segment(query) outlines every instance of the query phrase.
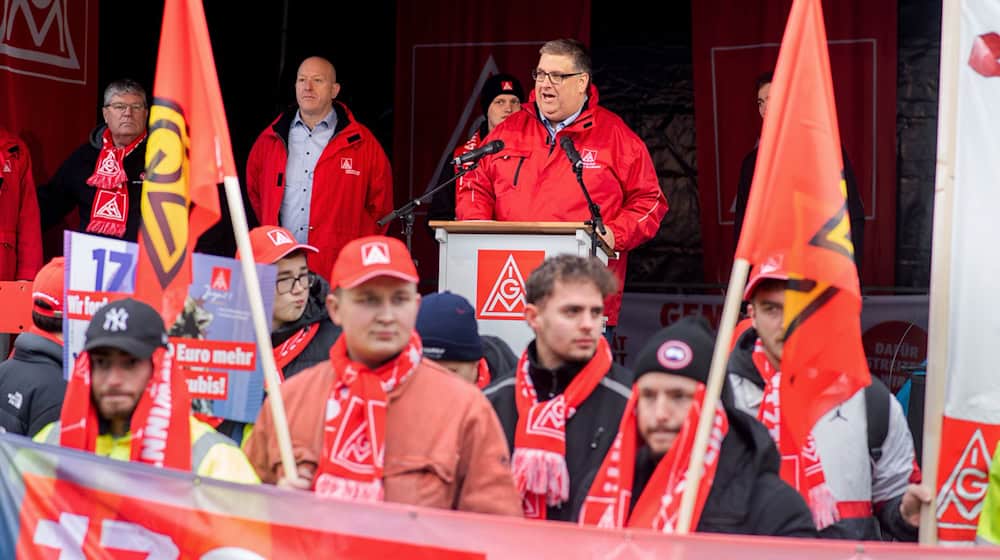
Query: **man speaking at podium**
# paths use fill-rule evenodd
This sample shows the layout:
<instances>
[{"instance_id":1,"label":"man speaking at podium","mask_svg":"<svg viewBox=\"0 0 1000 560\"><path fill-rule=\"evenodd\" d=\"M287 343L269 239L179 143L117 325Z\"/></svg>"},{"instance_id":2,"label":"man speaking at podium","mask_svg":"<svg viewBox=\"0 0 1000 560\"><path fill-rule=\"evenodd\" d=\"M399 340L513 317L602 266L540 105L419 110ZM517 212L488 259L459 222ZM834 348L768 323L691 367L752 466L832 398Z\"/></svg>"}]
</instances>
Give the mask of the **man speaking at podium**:
<instances>
[{"instance_id":1,"label":"man speaking at podium","mask_svg":"<svg viewBox=\"0 0 1000 560\"><path fill-rule=\"evenodd\" d=\"M513 114L493 130L486 141L501 140L505 147L498 153L484 157L457 192L457 220L470 220L583 222L591 218L587 202L575 175L575 168L562 147L567 137L579 154L582 179L592 199L600 208L607 231L602 237L606 244L618 253L618 258L609 259L608 266L617 276L619 289L605 301L609 330L617 324L625 278L627 252L654 236L667 209L648 150L643 142L617 115L598 105L598 92L591 82L591 58L585 47L574 39L557 39L542 45L538 66L531 72L535 87L522 111Z\"/></svg>"}]
</instances>

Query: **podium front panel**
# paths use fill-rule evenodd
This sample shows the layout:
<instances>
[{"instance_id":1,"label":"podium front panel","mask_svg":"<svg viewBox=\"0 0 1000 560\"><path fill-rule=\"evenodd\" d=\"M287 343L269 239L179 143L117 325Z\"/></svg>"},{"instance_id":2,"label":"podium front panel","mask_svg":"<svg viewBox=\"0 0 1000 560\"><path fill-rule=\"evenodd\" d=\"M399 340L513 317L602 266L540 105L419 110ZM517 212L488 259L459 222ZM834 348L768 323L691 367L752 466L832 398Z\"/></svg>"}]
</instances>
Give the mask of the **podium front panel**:
<instances>
[{"instance_id":1,"label":"podium front panel","mask_svg":"<svg viewBox=\"0 0 1000 560\"><path fill-rule=\"evenodd\" d=\"M590 256L590 239L585 230L579 230L572 234L516 234L456 233L438 229L435 235L441 247L439 262L439 291L450 291L464 296L475 308L480 334L497 336L506 341L518 356L535 335L524 320L525 292L524 286L527 278L547 257L562 254ZM600 254L604 263L606 256Z\"/></svg>"}]
</instances>

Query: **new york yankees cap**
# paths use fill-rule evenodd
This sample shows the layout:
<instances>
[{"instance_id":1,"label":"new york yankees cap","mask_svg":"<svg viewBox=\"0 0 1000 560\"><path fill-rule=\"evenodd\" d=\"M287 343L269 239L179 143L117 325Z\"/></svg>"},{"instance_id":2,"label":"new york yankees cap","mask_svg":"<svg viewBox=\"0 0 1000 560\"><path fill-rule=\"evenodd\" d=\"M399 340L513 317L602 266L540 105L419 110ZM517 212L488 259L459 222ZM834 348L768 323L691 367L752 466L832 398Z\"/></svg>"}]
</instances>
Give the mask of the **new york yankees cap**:
<instances>
[{"instance_id":1,"label":"new york yankees cap","mask_svg":"<svg viewBox=\"0 0 1000 560\"><path fill-rule=\"evenodd\" d=\"M166 347L168 340L163 321L158 312L146 303L130 298L110 302L94 314L86 330L85 350L89 351L99 348L114 348L140 359L148 359L157 348Z\"/></svg>"}]
</instances>

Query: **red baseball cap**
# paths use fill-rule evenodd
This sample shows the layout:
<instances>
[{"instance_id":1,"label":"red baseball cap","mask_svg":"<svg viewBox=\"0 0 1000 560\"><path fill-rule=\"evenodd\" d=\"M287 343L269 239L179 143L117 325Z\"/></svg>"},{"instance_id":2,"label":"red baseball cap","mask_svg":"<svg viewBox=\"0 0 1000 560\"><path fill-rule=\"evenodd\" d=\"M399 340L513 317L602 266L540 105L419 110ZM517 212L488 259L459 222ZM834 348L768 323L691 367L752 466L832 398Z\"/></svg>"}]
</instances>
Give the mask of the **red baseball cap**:
<instances>
[{"instance_id":1,"label":"red baseball cap","mask_svg":"<svg viewBox=\"0 0 1000 560\"><path fill-rule=\"evenodd\" d=\"M767 258L764 262L755 269L745 289L743 299L749 301L758 285L763 281L767 279L788 280L789 276L787 271L784 266L784 255L778 254Z\"/></svg>"},{"instance_id":2,"label":"red baseball cap","mask_svg":"<svg viewBox=\"0 0 1000 560\"><path fill-rule=\"evenodd\" d=\"M331 272L331 289L340 288L350 289L378 276L391 276L417 284L419 278L410 254L406 247L400 240L384 236L366 236L349 242L340 252Z\"/></svg>"},{"instance_id":3,"label":"red baseball cap","mask_svg":"<svg viewBox=\"0 0 1000 560\"><path fill-rule=\"evenodd\" d=\"M41 268L34 278L32 289L32 311L43 316L62 319L63 307L65 261L63 257L56 257Z\"/></svg>"},{"instance_id":4,"label":"red baseball cap","mask_svg":"<svg viewBox=\"0 0 1000 560\"><path fill-rule=\"evenodd\" d=\"M250 241L255 262L262 264L273 264L295 251L300 250L318 253L319 251L316 247L298 242L290 231L280 226L261 226L249 231ZM240 254L237 249L236 258L240 259Z\"/></svg>"}]
</instances>

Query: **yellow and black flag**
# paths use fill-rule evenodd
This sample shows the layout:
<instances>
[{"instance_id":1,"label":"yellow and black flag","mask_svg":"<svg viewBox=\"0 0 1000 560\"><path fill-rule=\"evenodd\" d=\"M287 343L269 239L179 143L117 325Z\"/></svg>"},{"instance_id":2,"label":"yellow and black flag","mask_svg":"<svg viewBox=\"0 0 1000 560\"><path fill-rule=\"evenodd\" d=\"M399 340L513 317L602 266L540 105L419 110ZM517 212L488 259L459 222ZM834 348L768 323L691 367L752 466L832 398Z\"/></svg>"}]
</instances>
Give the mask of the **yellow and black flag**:
<instances>
[{"instance_id":1,"label":"yellow and black flag","mask_svg":"<svg viewBox=\"0 0 1000 560\"><path fill-rule=\"evenodd\" d=\"M801 444L821 416L871 382L862 343L860 327L861 298L858 275L854 264L839 135L825 31L820 0L794 0L777 62L744 224L735 256L757 266L774 259L781 260L789 278L785 301L781 391L782 423Z\"/></svg>"},{"instance_id":2,"label":"yellow and black flag","mask_svg":"<svg viewBox=\"0 0 1000 560\"><path fill-rule=\"evenodd\" d=\"M171 326L182 308L191 282L191 256L199 236L219 220L220 212L217 184L226 176L237 176L203 8L201 0L167 0L165 5L146 155L146 173L141 202L141 222L135 296L159 310L166 324Z\"/></svg>"}]
</instances>

